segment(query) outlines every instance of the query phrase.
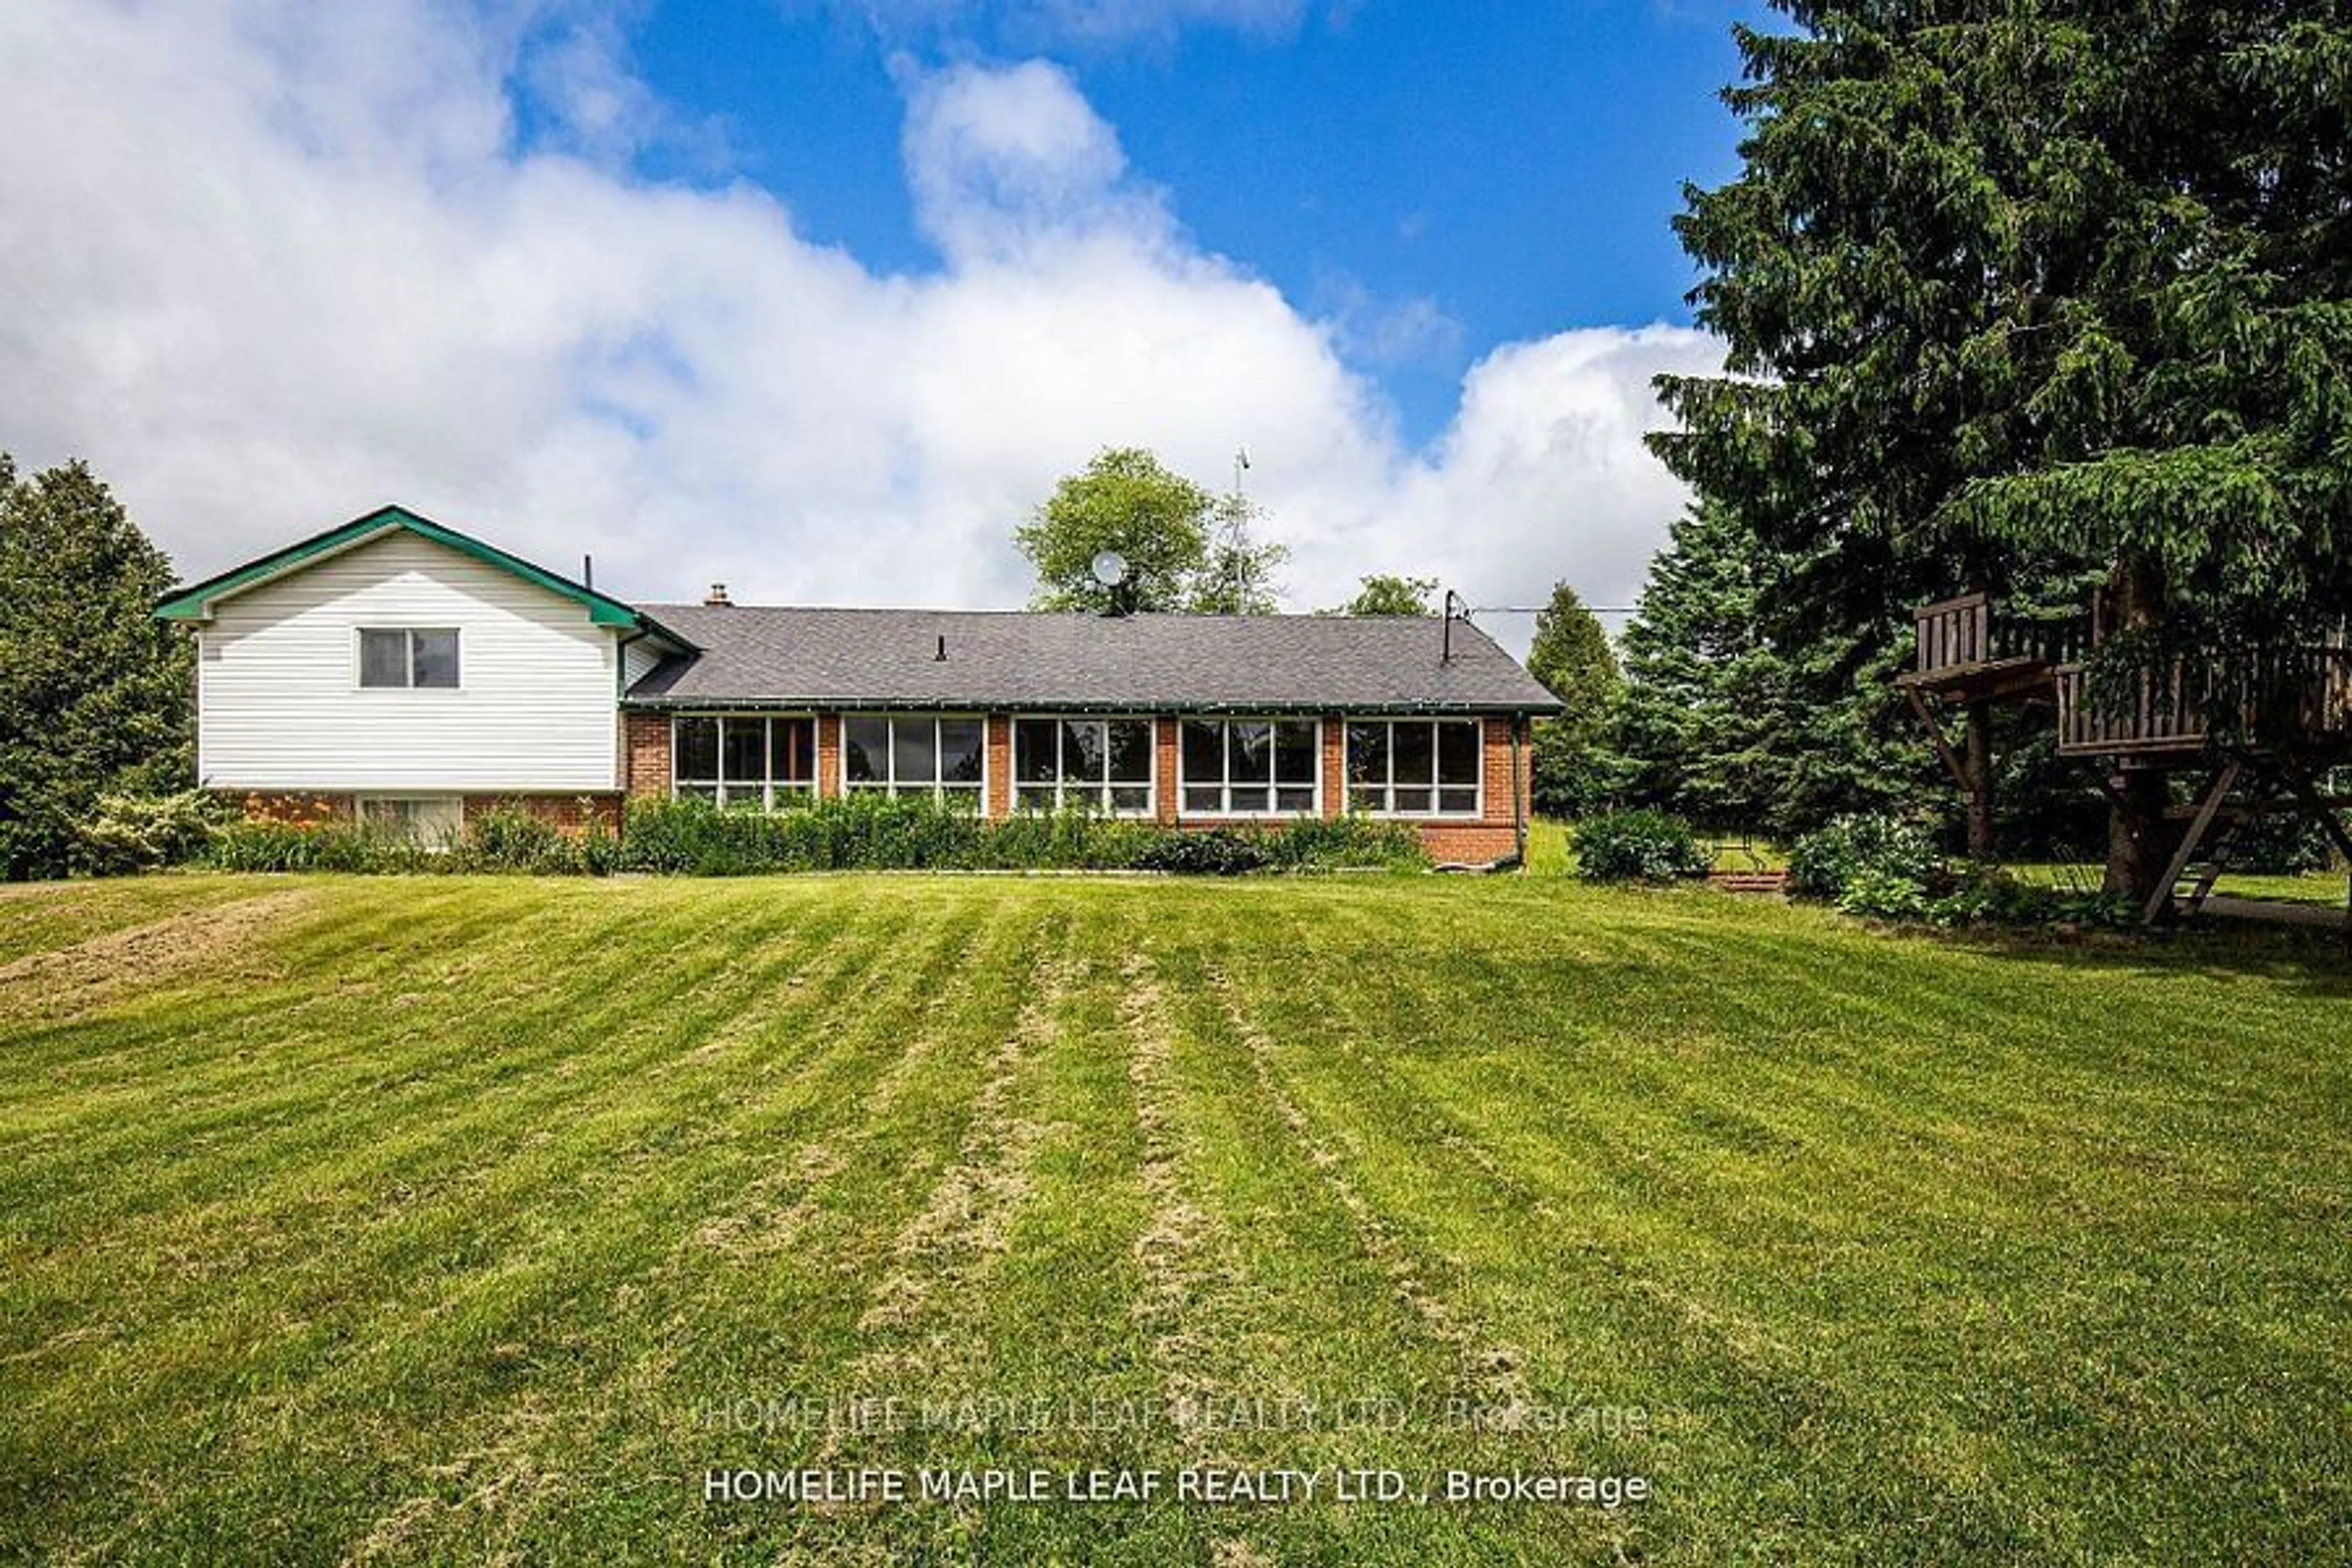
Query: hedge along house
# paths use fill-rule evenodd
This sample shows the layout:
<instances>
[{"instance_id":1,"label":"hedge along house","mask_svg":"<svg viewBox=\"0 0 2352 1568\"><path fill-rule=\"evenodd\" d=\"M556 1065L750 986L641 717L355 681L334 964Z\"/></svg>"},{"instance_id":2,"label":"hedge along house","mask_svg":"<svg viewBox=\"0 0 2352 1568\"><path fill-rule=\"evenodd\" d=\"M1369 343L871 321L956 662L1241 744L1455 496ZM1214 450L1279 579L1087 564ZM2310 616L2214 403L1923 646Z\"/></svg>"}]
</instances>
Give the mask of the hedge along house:
<instances>
[{"instance_id":1,"label":"hedge along house","mask_svg":"<svg viewBox=\"0 0 2352 1568\"><path fill-rule=\"evenodd\" d=\"M272 815L315 811L438 829L494 805L519 805L572 826L637 795L774 809L812 798L869 793L924 795L997 819L1023 811L1080 808L1191 827L1360 812L1413 823L1438 860L1494 863L1519 853L1528 807L1529 722L1560 705L1492 639L1462 620L1297 616L1239 616L780 607L626 604L399 508L387 508L178 592L156 614L193 624L197 639L198 782Z\"/></svg>"}]
</instances>

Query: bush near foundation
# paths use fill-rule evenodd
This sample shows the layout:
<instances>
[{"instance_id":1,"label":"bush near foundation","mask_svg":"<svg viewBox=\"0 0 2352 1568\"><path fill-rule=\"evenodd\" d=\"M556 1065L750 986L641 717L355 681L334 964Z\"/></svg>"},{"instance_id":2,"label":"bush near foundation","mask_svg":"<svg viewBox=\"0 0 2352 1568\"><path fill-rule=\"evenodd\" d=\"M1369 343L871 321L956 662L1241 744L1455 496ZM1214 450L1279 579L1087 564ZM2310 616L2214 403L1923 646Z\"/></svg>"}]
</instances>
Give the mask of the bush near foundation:
<instances>
[{"instance_id":1,"label":"bush near foundation","mask_svg":"<svg viewBox=\"0 0 2352 1568\"><path fill-rule=\"evenodd\" d=\"M1709 858L1686 821L1660 812L1646 809L1608 814L1578 824L1573 833L1580 874L1588 880L1601 882L1664 882L1701 876L1709 868Z\"/></svg>"},{"instance_id":2,"label":"bush near foundation","mask_svg":"<svg viewBox=\"0 0 2352 1568\"><path fill-rule=\"evenodd\" d=\"M1425 869L1431 861L1411 825L1351 816L1193 832L1081 811L1026 813L998 823L925 799L860 795L803 803L772 813L691 800L631 800L617 836L593 812L576 835L518 806L478 812L455 834L415 834L320 810L291 819L233 818L234 808L195 791L167 797L113 797L84 829L89 872L120 874L188 862L247 872L612 874L615 872L716 876L851 870L1144 870L1200 875L1370 869Z\"/></svg>"}]
</instances>

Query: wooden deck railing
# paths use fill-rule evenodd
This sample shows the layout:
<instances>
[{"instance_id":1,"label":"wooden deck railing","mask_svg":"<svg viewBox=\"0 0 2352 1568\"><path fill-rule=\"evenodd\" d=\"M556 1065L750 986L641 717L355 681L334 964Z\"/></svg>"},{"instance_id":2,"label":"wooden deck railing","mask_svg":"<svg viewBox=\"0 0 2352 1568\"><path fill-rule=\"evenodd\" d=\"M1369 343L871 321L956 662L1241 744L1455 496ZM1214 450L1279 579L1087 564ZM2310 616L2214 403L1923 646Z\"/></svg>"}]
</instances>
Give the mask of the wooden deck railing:
<instances>
[{"instance_id":1,"label":"wooden deck railing","mask_svg":"<svg viewBox=\"0 0 2352 1568\"><path fill-rule=\"evenodd\" d=\"M2092 625L2087 615L2048 616L2007 613L1995 616L1988 594L1975 593L1921 606L1916 611L1917 674L1924 678L2003 663L2030 662L2056 665L2081 659L2092 645Z\"/></svg>"},{"instance_id":2,"label":"wooden deck railing","mask_svg":"<svg viewBox=\"0 0 2352 1568\"><path fill-rule=\"evenodd\" d=\"M1922 675L1988 663L1991 645L1990 597L1979 592L1921 606L1916 612L1917 639L1916 668Z\"/></svg>"},{"instance_id":3,"label":"wooden deck railing","mask_svg":"<svg viewBox=\"0 0 2352 1568\"><path fill-rule=\"evenodd\" d=\"M2055 671L2061 754L2115 754L2194 750L2207 743L2217 719L2232 740L2264 747L2352 742L2352 647L2303 647L2247 654L2217 668L2192 672L2184 659L2137 673L2118 700L2095 700L2089 673L2080 662L2063 663Z\"/></svg>"}]
</instances>

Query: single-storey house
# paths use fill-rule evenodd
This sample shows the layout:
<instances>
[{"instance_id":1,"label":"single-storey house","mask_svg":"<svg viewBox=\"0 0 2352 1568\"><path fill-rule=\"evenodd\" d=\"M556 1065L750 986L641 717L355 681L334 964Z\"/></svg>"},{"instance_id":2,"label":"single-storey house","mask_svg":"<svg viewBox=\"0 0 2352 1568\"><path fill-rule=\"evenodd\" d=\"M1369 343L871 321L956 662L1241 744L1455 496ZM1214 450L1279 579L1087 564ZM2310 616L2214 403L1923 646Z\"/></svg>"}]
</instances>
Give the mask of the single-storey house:
<instances>
[{"instance_id":1,"label":"single-storey house","mask_svg":"<svg viewBox=\"0 0 2352 1568\"><path fill-rule=\"evenodd\" d=\"M758 808L865 791L925 795L996 818L1028 810L1080 807L1193 827L1358 812L1412 822L1440 860L1492 862L1517 853L1528 810L1530 722L1560 704L1475 626L1457 619L771 607L730 604L719 589L701 605L630 605L398 507L391 506L175 593L155 613L192 626L197 641L198 782L265 813L320 812L442 829L491 805L519 805L575 826L592 813L616 819L626 795L691 797Z\"/></svg>"}]
</instances>

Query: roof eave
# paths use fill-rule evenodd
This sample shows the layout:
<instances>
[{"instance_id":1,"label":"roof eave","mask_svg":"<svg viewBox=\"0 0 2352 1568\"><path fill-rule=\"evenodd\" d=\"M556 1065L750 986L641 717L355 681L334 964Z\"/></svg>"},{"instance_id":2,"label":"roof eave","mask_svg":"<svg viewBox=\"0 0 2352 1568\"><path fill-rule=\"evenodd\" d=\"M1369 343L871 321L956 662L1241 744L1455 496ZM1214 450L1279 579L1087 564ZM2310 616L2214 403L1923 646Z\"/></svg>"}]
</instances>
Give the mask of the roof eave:
<instances>
[{"instance_id":1,"label":"roof eave","mask_svg":"<svg viewBox=\"0 0 2352 1568\"><path fill-rule=\"evenodd\" d=\"M1011 700L1002 695L917 697L763 696L624 695L623 708L648 711L712 711L733 710L856 712L965 711L1026 713L1285 715L1433 715L1548 717L1563 710L1563 705L1509 701L1352 701L1142 700L1124 702L1094 700Z\"/></svg>"},{"instance_id":2,"label":"roof eave","mask_svg":"<svg viewBox=\"0 0 2352 1568\"><path fill-rule=\"evenodd\" d=\"M394 530L406 531L519 577L583 605L593 626L656 633L688 652L699 651L696 644L627 604L397 505L383 507L339 526L177 591L159 601L151 613L157 620L210 622L219 602L282 577L326 557L356 547Z\"/></svg>"}]
</instances>

